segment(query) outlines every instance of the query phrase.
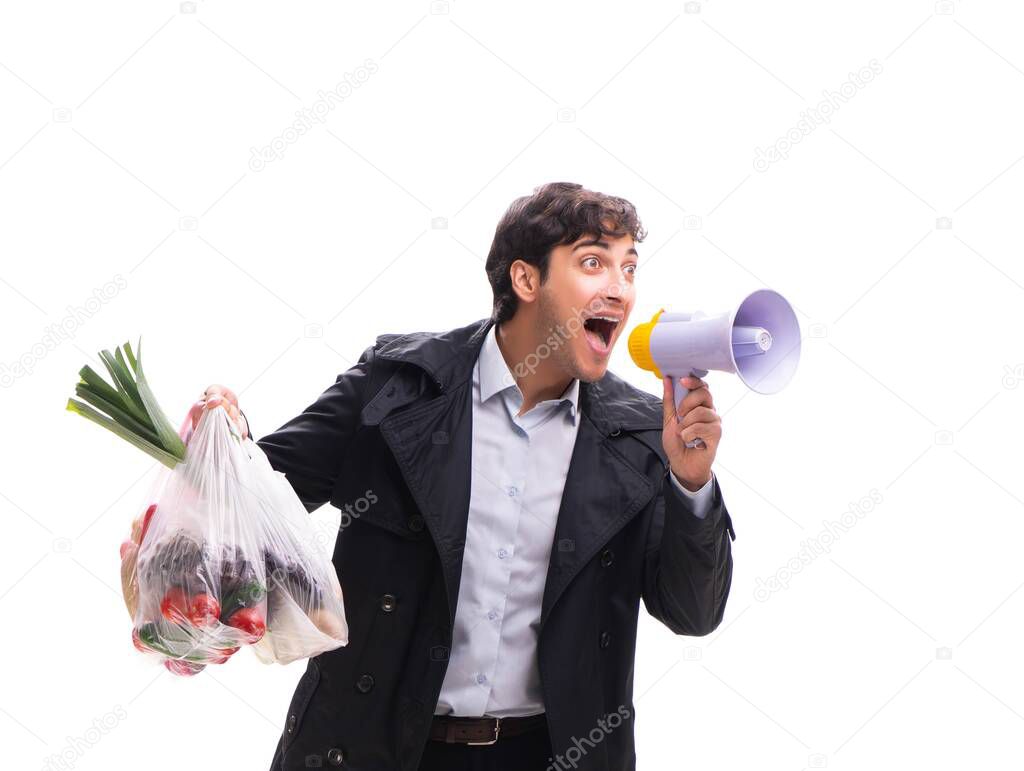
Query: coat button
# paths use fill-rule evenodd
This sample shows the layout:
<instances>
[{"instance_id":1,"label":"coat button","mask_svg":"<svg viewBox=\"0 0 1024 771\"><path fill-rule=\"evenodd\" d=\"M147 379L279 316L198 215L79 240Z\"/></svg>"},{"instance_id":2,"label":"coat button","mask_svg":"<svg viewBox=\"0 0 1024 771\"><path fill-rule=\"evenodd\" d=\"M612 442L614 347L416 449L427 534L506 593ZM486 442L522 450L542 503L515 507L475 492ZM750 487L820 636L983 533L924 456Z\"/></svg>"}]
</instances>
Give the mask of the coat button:
<instances>
[{"instance_id":1,"label":"coat button","mask_svg":"<svg viewBox=\"0 0 1024 771\"><path fill-rule=\"evenodd\" d=\"M599 644L601 648L608 648L611 640L611 636L609 632L603 631L600 636L599 640Z\"/></svg>"},{"instance_id":2,"label":"coat button","mask_svg":"<svg viewBox=\"0 0 1024 771\"><path fill-rule=\"evenodd\" d=\"M358 679L356 685L357 689L362 693L368 693L374 686L374 678L369 674L363 674Z\"/></svg>"},{"instance_id":3,"label":"coat button","mask_svg":"<svg viewBox=\"0 0 1024 771\"><path fill-rule=\"evenodd\" d=\"M600 560L602 567L608 568L613 562L614 554L611 549L606 549L602 551Z\"/></svg>"},{"instance_id":4,"label":"coat button","mask_svg":"<svg viewBox=\"0 0 1024 771\"><path fill-rule=\"evenodd\" d=\"M422 516L417 514L410 517L407 523L409 529L414 532L421 532L424 527L424 521Z\"/></svg>"},{"instance_id":5,"label":"coat button","mask_svg":"<svg viewBox=\"0 0 1024 771\"><path fill-rule=\"evenodd\" d=\"M297 723L297 718L295 714L293 714L288 717L287 724L287 730L286 728L288 734L293 734Z\"/></svg>"},{"instance_id":6,"label":"coat button","mask_svg":"<svg viewBox=\"0 0 1024 771\"><path fill-rule=\"evenodd\" d=\"M438 645L430 648L430 661L444 661L448 660L450 652L448 646Z\"/></svg>"},{"instance_id":7,"label":"coat button","mask_svg":"<svg viewBox=\"0 0 1024 771\"><path fill-rule=\"evenodd\" d=\"M381 598L380 607L385 612L391 612L394 610L396 603L396 597L391 594L384 594Z\"/></svg>"},{"instance_id":8,"label":"coat button","mask_svg":"<svg viewBox=\"0 0 1024 771\"><path fill-rule=\"evenodd\" d=\"M342 750L338 748L331 748L327 753L327 759L330 764L335 766L339 766L343 763L344 757Z\"/></svg>"}]
</instances>

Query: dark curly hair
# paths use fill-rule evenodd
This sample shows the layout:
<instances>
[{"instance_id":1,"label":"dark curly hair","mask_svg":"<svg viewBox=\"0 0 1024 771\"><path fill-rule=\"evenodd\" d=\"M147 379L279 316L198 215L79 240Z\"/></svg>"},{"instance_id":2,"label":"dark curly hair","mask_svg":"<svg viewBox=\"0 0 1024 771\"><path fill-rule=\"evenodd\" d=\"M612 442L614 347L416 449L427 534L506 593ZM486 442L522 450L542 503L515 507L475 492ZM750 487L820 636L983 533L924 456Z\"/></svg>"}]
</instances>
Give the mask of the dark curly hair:
<instances>
[{"instance_id":1,"label":"dark curly hair","mask_svg":"<svg viewBox=\"0 0 1024 771\"><path fill-rule=\"evenodd\" d=\"M632 204L625 199L589 190L576 183L556 182L536 187L532 195L520 197L512 203L498 223L486 263L486 270L493 294L492 317L498 324L514 317L519 301L512 287L510 265L519 259L539 268L541 284L546 280L552 247L575 242L583 235L632 236L635 242L641 242L647 235Z\"/></svg>"}]
</instances>

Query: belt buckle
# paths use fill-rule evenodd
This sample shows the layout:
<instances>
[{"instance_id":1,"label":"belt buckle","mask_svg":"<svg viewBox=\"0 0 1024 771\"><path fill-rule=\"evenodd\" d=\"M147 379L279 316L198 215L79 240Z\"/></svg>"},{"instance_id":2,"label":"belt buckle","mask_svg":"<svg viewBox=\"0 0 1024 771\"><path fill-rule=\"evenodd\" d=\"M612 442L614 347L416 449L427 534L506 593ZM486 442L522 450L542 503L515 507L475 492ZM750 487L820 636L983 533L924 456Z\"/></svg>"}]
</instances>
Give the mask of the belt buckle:
<instances>
[{"instance_id":1,"label":"belt buckle","mask_svg":"<svg viewBox=\"0 0 1024 771\"><path fill-rule=\"evenodd\" d=\"M489 746L494 744L497 742L500 732L500 725L502 718L498 717L495 719L494 736L491 740L479 742L466 742L467 745L478 746Z\"/></svg>"}]
</instances>

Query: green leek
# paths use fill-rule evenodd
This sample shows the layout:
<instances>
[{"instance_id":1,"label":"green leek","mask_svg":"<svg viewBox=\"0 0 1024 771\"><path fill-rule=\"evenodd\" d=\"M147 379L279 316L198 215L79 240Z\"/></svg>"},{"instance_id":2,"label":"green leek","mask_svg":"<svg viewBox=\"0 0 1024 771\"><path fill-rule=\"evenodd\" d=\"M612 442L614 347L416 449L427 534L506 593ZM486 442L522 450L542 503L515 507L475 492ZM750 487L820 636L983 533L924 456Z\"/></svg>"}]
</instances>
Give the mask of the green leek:
<instances>
[{"instance_id":1,"label":"green leek","mask_svg":"<svg viewBox=\"0 0 1024 771\"><path fill-rule=\"evenodd\" d=\"M185 445L161 408L147 381L142 366L140 337L136 352L127 341L113 353L104 349L99 355L113 382L109 383L86 364L79 372L80 379L75 388L75 394L81 399L69 398L66 409L102 426L172 469L185 458Z\"/></svg>"}]
</instances>

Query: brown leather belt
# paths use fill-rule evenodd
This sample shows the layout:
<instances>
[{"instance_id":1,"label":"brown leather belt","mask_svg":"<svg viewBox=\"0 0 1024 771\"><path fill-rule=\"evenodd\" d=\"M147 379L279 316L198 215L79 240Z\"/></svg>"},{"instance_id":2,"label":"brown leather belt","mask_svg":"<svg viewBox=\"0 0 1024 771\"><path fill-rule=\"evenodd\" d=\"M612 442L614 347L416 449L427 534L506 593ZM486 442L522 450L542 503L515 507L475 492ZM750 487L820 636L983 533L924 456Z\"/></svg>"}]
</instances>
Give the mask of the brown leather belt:
<instances>
[{"instance_id":1,"label":"brown leather belt","mask_svg":"<svg viewBox=\"0 0 1024 771\"><path fill-rule=\"evenodd\" d=\"M465 717L445 715L434 716L431 726L429 739L437 741L443 741L449 743L463 743L469 745L490 745L496 743L499 738L511 737L545 725L546 717L544 713L522 717Z\"/></svg>"}]
</instances>

